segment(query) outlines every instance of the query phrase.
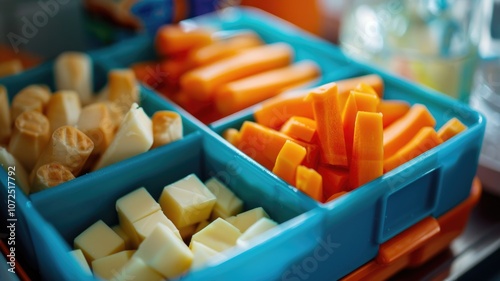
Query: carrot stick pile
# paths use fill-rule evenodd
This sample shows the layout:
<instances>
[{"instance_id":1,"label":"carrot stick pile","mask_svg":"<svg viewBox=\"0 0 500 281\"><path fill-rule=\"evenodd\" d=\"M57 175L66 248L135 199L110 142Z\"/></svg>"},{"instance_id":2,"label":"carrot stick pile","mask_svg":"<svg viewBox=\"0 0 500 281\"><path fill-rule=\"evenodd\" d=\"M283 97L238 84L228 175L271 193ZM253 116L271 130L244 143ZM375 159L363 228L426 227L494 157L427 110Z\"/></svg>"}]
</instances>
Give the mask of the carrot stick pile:
<instances>
[{"instance_id":1,"label":"carrot stick pile","mask_svg":"<svg viewBox=\"0 0 500 281\"><path fill-rule=\"evenodd\" d=\"M240 129L230 128L223 133L223 137L236 147L294 187L320 202L328 202L373 180L409 161L467 129L458 119L453 118L436 132L436 121L427 107L421 104L411 105L404 101L382 99L384 90L383 80L377 75L367 75L329 83L313 89L281 94L262 103L254 112L255 122L246 121Z\"/></svg>"},{"instance_id":2,"label":"carrot stick pile","mask_svg":"<svg viewBox=\"0 0 500 281\"><path fill-rule=\"evenodd\" d=\"M217 38L213 31L199 27L192 27L188 28L178 25L166 25L157 32L155 46L160 61L140 62L131 66L139 80L166 96L203 122L207 124L277 95L286 90L301 87L314 81L320 74L319 67L313 61L302 61L294 63L294 49L289 45L281 42L269 44L265 44L257 34L250 32L241 32L227 38Z\"/></svg>"}]
</instances>

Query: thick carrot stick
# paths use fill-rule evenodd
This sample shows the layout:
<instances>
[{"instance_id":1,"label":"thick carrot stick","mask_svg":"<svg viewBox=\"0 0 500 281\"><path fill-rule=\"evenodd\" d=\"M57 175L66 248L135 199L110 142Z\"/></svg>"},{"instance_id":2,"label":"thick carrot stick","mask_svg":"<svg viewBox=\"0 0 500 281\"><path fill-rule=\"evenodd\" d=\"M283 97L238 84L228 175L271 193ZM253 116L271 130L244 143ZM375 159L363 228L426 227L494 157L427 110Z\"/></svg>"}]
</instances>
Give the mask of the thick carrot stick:
<instances>
[{"instance_id":1,"label":"thick carrot stick","mask_svg":"<svg viewBox=\"0 0 500 281\"><path fill-rule=\"evenodd\" d=\"M237 148L262 165L270 170L273 168L280 150L287 140L291 140L305 147L307 151L307 154L303 162L304 165L310 167L315 167L317 159L318 146L299 141L297 141L279 132L256 123L248 121L245 121L240 130L240 137L238 145L237 143Z\"/></svg>"},{"instance_id":2,"label":"thick carrot stick","mask_svg":"<svg viewBox=\"0 0 500 281\"><path fill-rule=\"evenodd\" d=\"M290 140L287 140L281 149L276 159L272 172L276 175L284 180L291 185L295 185L296 182L295 179L297 167L301 164L305 157L307 152L306 148Z\"/></svg>"},{"instance_id":3,"label":"thick carrot stick","mask_svg":"<svg viewBox=\"0 0 500 281\"><path fill-rule=\"evenodd\" d=\"M187 62L185 58L173 58L169 59L166 59L161 62L160 66L161 72L161 76L165 81L169 85L179 86L179 81L183 74L191 69Z\"/></svg>"},{"instance_id":4,"label":"thick carrot stick","mask_svg":"<svg viewBox=\"0 0 500 281\"><path fill-rule=\"evenodd\" d=\"M379 98L382 98L384 86L383 81L380 76L374 74L368 75L347 79L342 80L335 82L338 87L339 105L342 110L349 96L349 95L352 90L360 89L359 93L360 92L367 93L367 91L371 93L371 90L375 91Z\"/></svg>"},{"instance_id":5,"label":"thick carrot stick","mask_svg":"<svg viewBox=\"0 0 500 281\"><path fill-rule=\"evenodd\" d=\"M357 114L354 133L354 137L352 157L349 172L350 170L349 181L349 189L352 190L382 175L383 173L384 160L383 139L383 127L382 114L380 113L367 112L359 111Z\"/></svg>"},{"instance_id":6,"label":"thick carrot stick","mask_svg":"<svg viewBox=\"0 0 500 281\"><path fill-rule=\"evenodd\" d=\"M182 92L178 92L171 96L172 101L173 101L180 106L190 113L194 115L196 115L202 111L206 109L211 107L213 105L209 102L201 102L191 99L189 96Z\"/></svg>"},{"instance_id":7,"label":"thick carrot stick","mask_svg":"<svg viewBox=\"0 0 500 281\"><path fill-rule=\"evenodd\" d=\"M254 47L264 44L257 34L253 33L243 33L231 38L224 40L217 41L209 45L194 50L188 54L187 60L189 65L195 67L206 65L225 58L235 55L243 50Z\"/></svg>"},{"instance_id":8,"label":"thick carrot stick","mask_svg":"<svg viewBox=\"0 0 500 281\"><path fill-rule=\"evenodd\" d=\"M286 66L292 62L293 51L289 45L282 43L275 43L249 49L240 53L239 54L193 70L186 73L181 79L181 86L184 91L195 99L202 101L211 100L214 96L216 88L230 82L252 75L265 71Z\"/></svg>"},{"instance_id":9,"label":"thick carrot stick","mask_svg":"<svg viewBox=\"0 0 500 281\"><path fill-rule=\"evenodd\" d=\"M363 82L361 82L356 86L354 90L359 92L364 93L370 94L378 96L378 94L376 90L371 86L370 85Z\"/></svg>"},{"instance_id":10,"label":"thick carrot stick","mask_svg":"<svg viewBox=\"0 0 500 281\"><path fill-rule=\"evenodd\" d=\"M214 122L224 117L215 108L212 103L211 105L198 112L194 115L198 120L205 124L209 124Z\"/></svg>"},{"instance_id":11,"label":"thick carrot stick","mask_svg":"<svg viewBox=\"0 0 500 281\"><path fill-rule=\"evenodd\" d=\"M159 55L174 55L192 50L192 49L207 45L213 42L211 32L205 29L197 28L192 29L184 28L178 25L165 25L158 30L156 35L155 42L156 50Z\"/></svg>"},{"instance_id":12,"label":"thick carrot stick","mask_svg":"<svg viewBox=\"0 0 500 281\"><path fill-rule=\"evenodd\" d=\"M161 68L161 63L154 61L147 61L143 62L139 62L131 65L131 69L133 70L135 75L138 80L150 86L155 89L161 89L165 84L166 80L166 76Z\"/></svg>"},{"instance_id":13,"label":"thick carrot stick","mask_svg":"<svg viewBox=\"0 0 500 281\"><path fill-rule=\"evenodd\" d=\"M434 118L425 106L420 104L414 104L405 115L384 129L383 139L384 145L384 158L386 159L392 156L415 136L420 129L427 126L434 127L436 122Z\"/></svg>"},{"instance_id":14,"label":"thick carrot stick","mask_svg":"<svg viewBox=\"0 0 500 281\"><path fill-rule=\"evenodd\" d=\"M380 103L380 99L375 95L369 93L365 93L356 91L351 91L350 95L351 94L352 94L356 102L357 109L360 111L372 112L376 112L377 110L378 104Z\"/></svg>"},{"instance_id":15,"label":"thick carrot stick","mask_svg":"<svg viewBox=\"0 0 500 281\"><path fill-rule=\"evenodd\" d=\"M386 172L390 171L399 166L405 163L427 151L438 145L442 143L441 139L436 132L432 127L422 127L419 131L414 137L393 155L389 158L384 160L384 171Z\"/></svg>"},{"instance_id":16,"label":"thick carrot stick","mask_svg":"<svg viewBox=\"0 0 500 281\"><path fill-rule=\"evenodd\" d=\"M316 136L316 122L309 118L297 116L293 116L283 125L280 131L286 135L294 139L303 141L308 142L312 142L314 137Z\"/></svg>"},{"instance_id":17,"label":"thick carrot stick","mask_svg":"<svg viewBox=\"0 0 500 281\"><path fill-rule=\"evenodd\" d=\"M384 84L382 79L379 75L373 74L366 75L347 79L341 80L336 82L339 88L339 93L349 92L352 90L356 90L361 89L361 92L366 92L367 87L365 86L370 86L377 94L381 98L383 97L384 89ZM361 83L365 85L360 86Z\"/></svg>"},{"instance_id":18,"label":"thick carrot stick","mask_svg":"<svg viewBox=\"0 0 500 281\"><path fill-rule=\"evenodd\" d=\"M262 106L257 109L254 113L254 116L257 122L268 127L276 129L280 128L291 116L300 116L309 118L313 118L312 101L304 101L303 98L309 93L308 89L303 91L296 91L292 93L286 93L272 98L262 103ZM377 93L379 97L382 97L384 86L383 81L379 75L366 75L362 76L336 81L339 95L339 108L343 109L351 90L355 89L360 83L364 83L374 89ZM325 85L331 85L331 83Z\"/></svg>"},{"instance_id":19,"label":"thick carrot stick","mask_svg":"<svg viewBox=\"0 0 500 281\"><path fill-rule=\"evenodd\" d=\"M344 107L342 115L342 122L343 126L346 149L346 151L349 164L351 160L353 143L355 122L358 110L356 102L356 98L355 98L353 93L351 92L347 101Z\"/></svg>"},{"instance_id":20,"label":"thick carrot stick","mask_svg":"<svg viewBox=\"0 0 500 281\"><path fill-rule=\"evenodd\" d=\"M308 94L305 99L307 100L311 100L313 104L314 118L317 124L317 130L322 151L322 161L331 165L344 166L348 165L342 120L338 99L338 91L336 84L315 89Z\"/></svg>"},{"instance_id":21,"label":"thick carrot stick","mask_svg":"<svg viewBox=\"0 0 500 281\"><path fill-rule=\"evenodd\" d=\"M463 131L467 129L467 127L456 118L454 117L451 119L439 129L438 133L437 131L439 137L440 137L443 142L446 141L451 138Z\"/></svg>"},{"instance_id":22,"label":"thick carrot stick","mask_svg":"<svg viewBox=\"0 0 500 281\"><path fill-rule=\"evenodd\" d=\"M268 100L263 102L259 108L254 113L254 118L258 123L270 128L278 129L289 119L294 116L298 116L313 119L314 117L312 103L308 101L304 101L304 94L292 97L288 96L277 96Z\"/></svg>"},{"instance_id":23,"label":"thick carrot stick","mask_svg":"<svg viewBox=\"0 0 500 281\"><path fill-rule=\"evenodd\" d=\"M225 84L217 89L215 95L215 103L218 110L225 115L233 113L279 94L285 88L297 84L312 80L319 76L319 69L317 65L309 60L285 67L271 70L257 74Z\"/></svg>"},{"instance_id":24,"label":"thick carrot stick","mask_svg":"<svg viewBox=\"0 0 500 281\"><path fill-rule=\"evenodd\" d=\"M349 171L343 168L339 168L327 165L318 165L317 169L316 169L318 173L322 176L323 184L323 198L328 198L335 194L346 190L348 186L349 182Z\"/></svg>"},{"instance_id":25,"label":"thick carrot stick","mask_svg":"<svg viewBox=\"0 0 500 281\"><path fill-rule=\"evenodd\" d=\"M316 171L300 164L296 169L296 176L295 187L305 193L312 198L318 201L318 202L322 202L323 198L323 192L322 187L323 189L322 179L321 175Z\"/></svg>"},{"instance_id":26,"label":"thick carrot stick","mask_svg":"<svg viewBox=\"0 0 500 281\"><path fill-rule=\"evenodd\" d=\"M399 100L381 100L378 106L378 111L383 114L383 124L384 128L385 128L406 114L410 110L410 106L407 102Z\"/></svg>"}]
</instances>

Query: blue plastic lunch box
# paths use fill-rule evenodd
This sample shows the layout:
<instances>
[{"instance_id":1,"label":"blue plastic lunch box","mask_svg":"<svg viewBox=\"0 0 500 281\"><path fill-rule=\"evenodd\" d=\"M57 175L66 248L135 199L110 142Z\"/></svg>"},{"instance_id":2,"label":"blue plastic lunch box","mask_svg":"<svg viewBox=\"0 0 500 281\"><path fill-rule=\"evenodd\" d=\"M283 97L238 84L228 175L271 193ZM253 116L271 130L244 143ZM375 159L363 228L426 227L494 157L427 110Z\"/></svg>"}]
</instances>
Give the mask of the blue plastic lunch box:
<instances>
[{"instance_id":1,"label":"blue plastic lunch box","mask_svg":"<svg viewBox=\"0 0 500 281\"><path fill-rule=\"evenodd\" d=\"M69 254L75 237L99 218L111 225L117 224L115 201L132 190L144 186L157 200L163 187L193 172L203 180L214 176L226 183L245 203L245 210L261 206L281 225L258 238L255 246L245 251L237 250L228 252L229 259L212 263L205 268L185 274L180 280L332 280L341 278L375 257L380 245L426 217L439 217L469 197L472 181L475 175L486 122L481 115L467 106L438 93L415 85L375 68L350 60L336 47L261 11L247 8L235 8L191 19L186 23L205 25L224 31L254 30L267 42L285 41L295 49L296 60L311 59L318 63L324 75L316 84L372 73L381 74L385 84L384 98L425 104L436 119L438 128L454 116L469 127L466 131L377 179L327 204L318 203L282 180L225 141L220 135L227 128L239 128L245 120L252 120L252 107L206 126L176 105L154 93L151 89L141 86L141 105L149 115L160 109L175 110L183 116L184 139L77 178L54 188L27 196L16 187L16 235L18 251L22 251L31 266L38 269L45 280L97 280L85 273ZM94 64L94 78L97 90L105 84L108 69L126 67L135 62L154 58L153 38L143 35L91 53ZM8 89L10 98L25 86L36 83L48 84L53 90L52 62L0 81ZM2 216L7 220L7 174L0 170Z\"/></svg>"}]
</instances>

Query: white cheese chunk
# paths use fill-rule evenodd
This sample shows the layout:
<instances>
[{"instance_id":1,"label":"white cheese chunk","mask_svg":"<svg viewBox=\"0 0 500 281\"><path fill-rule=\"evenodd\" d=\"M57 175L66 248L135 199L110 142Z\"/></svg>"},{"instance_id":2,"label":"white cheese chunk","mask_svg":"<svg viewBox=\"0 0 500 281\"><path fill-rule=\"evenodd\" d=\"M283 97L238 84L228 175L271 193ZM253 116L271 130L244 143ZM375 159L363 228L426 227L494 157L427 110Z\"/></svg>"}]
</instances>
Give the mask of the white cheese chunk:
<instances>
[{"instance_id":1,"label":"white cheese chunk","mask_svg":"<svg viewBox=\"0 0 500 281\"><path fill-rule=\"evenodd\" d=\"M117 162L121 161L149 150L153 144L152 123L151 121L144 111L144 110L134 103L129 111L125 116L114 138L99 160L94 169L95 170L105 167Z\"/></svg>"}]
</instances>

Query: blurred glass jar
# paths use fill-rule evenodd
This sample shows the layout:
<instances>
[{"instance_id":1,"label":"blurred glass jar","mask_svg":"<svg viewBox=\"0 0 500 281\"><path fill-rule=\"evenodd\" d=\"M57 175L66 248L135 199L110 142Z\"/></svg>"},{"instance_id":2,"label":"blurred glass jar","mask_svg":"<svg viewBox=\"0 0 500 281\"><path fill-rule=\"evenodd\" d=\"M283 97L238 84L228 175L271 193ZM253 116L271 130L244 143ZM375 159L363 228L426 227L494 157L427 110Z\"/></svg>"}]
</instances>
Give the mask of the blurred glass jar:
<instances>
[{"instance_id":1,"label":"blurred glass jar","mask_svg":"<svg viewBox=\"0 0 500 281\"><path fill-rule=\"evenodd\" d=\"M346 9L341 28L339 41L344 52L354 59L373 63L406 78L425 85L467 103L471 88L477 57L477 48L480 32L480 0L418 0L414 1L396 0L353 0Z\"/></svg>"},{"instance_id":2,"label":"blurred glass jar","mask_svg":"<svg viewBox=\"0 0 500 281\"><path fill-rule=\"evenodd\" d=\"M500 58L496 59L486 60L481 63L475 76L474 87L470 99L470 106L483 113L486 118L486 130L479 161L481 166L478 169L478 174L484 185L485 189L500 195Z\"/></svg>"}]
</instances>

